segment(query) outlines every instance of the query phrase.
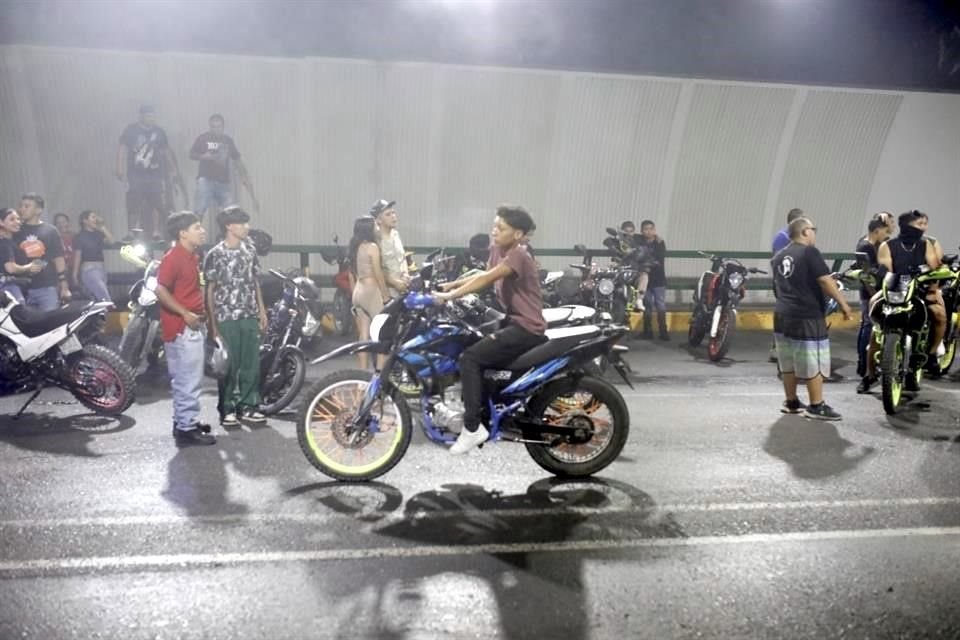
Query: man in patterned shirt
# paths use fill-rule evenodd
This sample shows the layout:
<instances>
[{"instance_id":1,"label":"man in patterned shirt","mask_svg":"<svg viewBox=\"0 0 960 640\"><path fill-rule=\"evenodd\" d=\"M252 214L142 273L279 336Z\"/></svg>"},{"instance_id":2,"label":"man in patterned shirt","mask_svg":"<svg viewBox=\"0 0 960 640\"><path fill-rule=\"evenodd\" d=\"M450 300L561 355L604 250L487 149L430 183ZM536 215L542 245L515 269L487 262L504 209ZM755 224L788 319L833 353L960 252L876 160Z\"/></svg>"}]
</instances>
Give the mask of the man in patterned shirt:
<instances>
[{"instance_id":1,"label":"man in patterned shirt","mask_svg":"<svg viewBox=\"0 0 960 640\"><path fill-rule=\"evenodd\" d=\"M211 339L221 338L228 352L228 371L220 383L221 425L225 427L237 426L240 420L250 423L266 423L266 417L257 410L259 403L259 352L260 336L267 326L267 317L259 282L260 268L255 250L247 238L249 231L249 215L239 207L224 209L218 216L218 222L224 239L209 251L204 261L204 273L206 281L206 299Z\"/></svg>"}]
</instances>

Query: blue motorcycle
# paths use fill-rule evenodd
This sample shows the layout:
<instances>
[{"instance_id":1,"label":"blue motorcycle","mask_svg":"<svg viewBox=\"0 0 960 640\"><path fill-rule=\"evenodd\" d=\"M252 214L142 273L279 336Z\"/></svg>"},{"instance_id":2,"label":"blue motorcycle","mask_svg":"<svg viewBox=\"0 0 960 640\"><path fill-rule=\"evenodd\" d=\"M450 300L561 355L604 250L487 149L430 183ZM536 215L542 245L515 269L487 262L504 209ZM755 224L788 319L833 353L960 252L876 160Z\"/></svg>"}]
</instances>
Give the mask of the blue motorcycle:
<instances>
[{"instance_id":1,"label":"blue motorcycle","mask_svg":"<svg viewBox=\"0 0 960 640\"><path fill-rule=\"evenodd\" d=\"M339 480L370 480L386 473L402 459L411 441L413 422L406 390L413 385L419 390L422 427L427 437L438 444L453 444L458 434L454 424L439 412L448 388L459 382L458 356L467 348L501 326L504 314L483 304L475 295L437 306L429 291L432 264L428 260L404 297L393 298L371 324L371 340L348 344L314 360L314 364L362 352L385 355L386 359L381 371L343 370L327 375L307 391L297 423L298 442L307 459L324 474ZM503 369L485 371L483 421L490 433L489 440L522 443L536 463L556 476L585 477L601 471L618 457L628 438L630 417L622 394L606 380L587 374L594 359L604 356L631 388L621 354L628 349L616 343L628 330L621 325L607 324L547 329L547 341L524 353Z\"/></svg>"}]
</instances>

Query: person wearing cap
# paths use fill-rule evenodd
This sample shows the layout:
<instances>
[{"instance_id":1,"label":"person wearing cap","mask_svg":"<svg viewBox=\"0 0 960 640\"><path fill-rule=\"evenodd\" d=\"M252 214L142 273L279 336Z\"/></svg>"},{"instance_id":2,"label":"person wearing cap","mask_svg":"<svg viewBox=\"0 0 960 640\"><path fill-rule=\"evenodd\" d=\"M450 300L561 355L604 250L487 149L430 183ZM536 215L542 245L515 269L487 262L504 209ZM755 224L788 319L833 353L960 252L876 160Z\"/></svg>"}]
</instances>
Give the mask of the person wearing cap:
<instances>
[{"instance_id":1,"label":"person wearing cap","mask_svg":"<svg viewBox=\"0 0 960 640\"><path fill-rule=\"evenodd\" d=\"M240 421L259 424L266 422L265 416L259 412L259 348L261 335L267 328L267 315L259 282L260 268L255 249L248 240L250 215L238 207L230 207L220 212L217 217L223 239L207 253L203 265L206 287L205 296L210 339L221 338L229 355L227 372L221 382L220 391L221 426L237 427Z\"/></svg>"},{"instance_id":2,"label":"person wearing cap","mask_svg":"<svg viewBox=\"0 0 960 640\"><path fill-rule=\"evenodd\" d=\"M169 146L165 131L156 125L155 110L151 105L144 105L140 108L138 121L126 127L120 137L115 172L117 178L128 185L126 204L129 229L142 228L158 242L161 238L161 214L173 203L164 204L165 187L172 170L174 183L186 199L186 195L176 159Z\"/></svg>"},{"instance_id":3,"label":"person wearing cap","mask_svg":"<svg viewBox=\"0 0 960 640\"><path fill-rule=\"evenodd\" d=\"M395 293L405 293L409 282L409 272L405 257L405 250L397 229L398 219L394 201L388 201L380 199L372 206L369 213L376 220L380 230L378 241L380 248L382 266L387 285Z\"/></svg>"}]
</instances>

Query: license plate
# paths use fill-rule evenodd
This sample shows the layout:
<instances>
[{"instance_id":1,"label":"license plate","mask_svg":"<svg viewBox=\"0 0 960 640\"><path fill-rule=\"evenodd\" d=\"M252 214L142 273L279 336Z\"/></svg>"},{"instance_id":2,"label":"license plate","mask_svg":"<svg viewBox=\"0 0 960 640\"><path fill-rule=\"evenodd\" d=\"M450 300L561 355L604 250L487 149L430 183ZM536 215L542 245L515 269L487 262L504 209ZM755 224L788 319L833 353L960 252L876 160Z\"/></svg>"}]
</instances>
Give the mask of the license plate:
<instances>
[{"instance_id":1,"label":"license plate","mask_svg":"<svg viewBox=\"0 0 960 640\"><path fill-rule=\"evenodd\" d=\"M76 352L82 350L82 345L75 335L71 334L65 341L60 344L60 349L63 355L68 355Z\"/></svg>"}]
</instances>

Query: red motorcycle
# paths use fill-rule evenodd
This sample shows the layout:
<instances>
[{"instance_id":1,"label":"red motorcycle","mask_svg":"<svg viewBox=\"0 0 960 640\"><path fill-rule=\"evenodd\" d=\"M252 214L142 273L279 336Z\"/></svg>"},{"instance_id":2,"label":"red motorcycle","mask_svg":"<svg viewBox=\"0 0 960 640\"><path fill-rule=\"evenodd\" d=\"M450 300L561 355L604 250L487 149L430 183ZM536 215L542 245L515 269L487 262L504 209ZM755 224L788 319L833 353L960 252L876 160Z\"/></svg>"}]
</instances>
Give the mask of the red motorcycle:
<instances>
[{"instance_id":1,"label":"red motorcycle","mask_svg":"<svg viewBox=\"0 0 960 640\"><path fill-rule=\"evenodd\" d=\"M352 311L352 295L354 282L347 248L339 244L338 235L333 236L334 249L321 250L321 258L329 265L337 264L338 270L334 278L335 291L332 308L330 312L333 317L335 334L343 336L352 336L357 332Z\"/></svg>"}]
</instances>

